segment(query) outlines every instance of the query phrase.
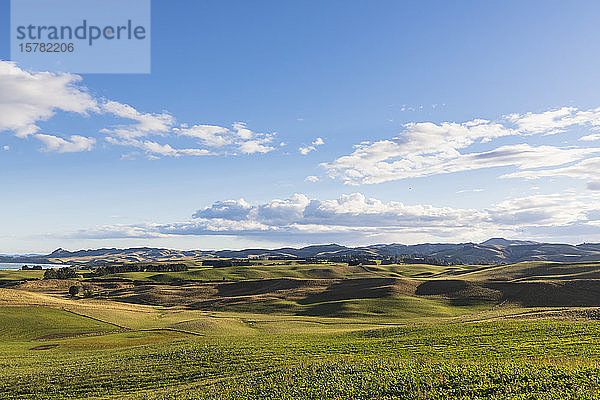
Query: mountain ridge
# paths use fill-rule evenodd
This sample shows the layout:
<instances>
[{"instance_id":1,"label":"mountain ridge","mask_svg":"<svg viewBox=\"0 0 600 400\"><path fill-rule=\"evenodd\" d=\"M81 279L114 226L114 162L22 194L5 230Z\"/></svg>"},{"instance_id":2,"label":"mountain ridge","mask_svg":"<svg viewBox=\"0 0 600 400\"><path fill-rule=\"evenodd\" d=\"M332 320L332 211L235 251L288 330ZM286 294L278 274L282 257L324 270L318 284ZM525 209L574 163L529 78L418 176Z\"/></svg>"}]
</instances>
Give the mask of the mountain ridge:
<instances>
[{"instance_id":1,"label":"mountain ridge","mask_svg":"<svg viewBox=\"0 0 600 400\"><path fill-rule=\"evenodd\" d=\"M502 238L492 238L480 243L425 243L410 245L397 243L350 247L336 244L312 245L298 248L288 247L273 249L254 248L238 250L176 250L164 248L143 247L86 249L71 251L59 248L47 255L0 256L0 262L49 263L86 263L113 262L151 262L188 260L197 261L208 258L256 258L260 257L340 259L363 258L426 257L456 264L500 264L527 261L580 262L600 261L600 243L584 243L576 245L556 243L549 243L521 240L509 240Z\"/></svg>"}]
</instances>

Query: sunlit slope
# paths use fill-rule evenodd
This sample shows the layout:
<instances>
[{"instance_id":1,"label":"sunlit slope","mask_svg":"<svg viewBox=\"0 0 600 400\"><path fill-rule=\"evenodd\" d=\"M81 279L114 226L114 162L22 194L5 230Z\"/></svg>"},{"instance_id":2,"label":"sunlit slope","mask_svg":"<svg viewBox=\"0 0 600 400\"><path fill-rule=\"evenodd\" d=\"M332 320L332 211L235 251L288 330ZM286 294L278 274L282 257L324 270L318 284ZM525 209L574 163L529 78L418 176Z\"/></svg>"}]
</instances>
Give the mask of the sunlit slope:
<instances>
[{"instance_id":1,"label":"sunlit slope","mask_svg":"<svg viewBox=\"0 0 600 400\"><path fill-rule=\"evenodd\" d=\"M564 280L587 279L600 279L600 263L596 262L590 263L569 263L537 262L524 262L515 264L486 267L482 267L478 269L461 274L461 278L472 280L501 280L506 281L529 280Z\"/></svg>"},{"instance_id":2,"label":"sunlit slope","mask_svg":"<svg viewBox=\"0 0 600 400\"><path fill-rule=\"evenodd\" d=\"M0 307L0 340L5 341L41 339L72 336L84 334L93 334L104 333L119 330L115 325L110 324L63 310L53 308L39 307L16 306L14 307Z\"/></svg>"}]
</instances>

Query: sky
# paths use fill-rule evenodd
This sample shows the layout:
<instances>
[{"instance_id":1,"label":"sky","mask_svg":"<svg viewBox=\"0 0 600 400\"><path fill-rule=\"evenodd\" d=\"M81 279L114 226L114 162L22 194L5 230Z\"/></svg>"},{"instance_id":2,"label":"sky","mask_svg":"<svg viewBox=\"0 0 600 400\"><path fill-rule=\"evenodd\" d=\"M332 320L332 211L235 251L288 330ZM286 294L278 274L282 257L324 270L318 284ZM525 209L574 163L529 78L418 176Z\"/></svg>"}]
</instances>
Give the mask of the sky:
<instances>
[{"instance_id":1,"label":"sky","mask_svg":"<svg viewBox=\"0 0 600 400\"><path fill-rule=\"evenodd\" d=\"M60 247L68 249L145 246L185 249L217 249L334 243L360 245L379 243L480 242L492 237L571 243L600 242L600 53L598 49L600 3L593 1L461 1L329 1L317 2L245 1L152 1L151 74L61 74L27 69L10 61L8 0L0 0L0 254L45 253Z\"/></svg>"}]
</instances>

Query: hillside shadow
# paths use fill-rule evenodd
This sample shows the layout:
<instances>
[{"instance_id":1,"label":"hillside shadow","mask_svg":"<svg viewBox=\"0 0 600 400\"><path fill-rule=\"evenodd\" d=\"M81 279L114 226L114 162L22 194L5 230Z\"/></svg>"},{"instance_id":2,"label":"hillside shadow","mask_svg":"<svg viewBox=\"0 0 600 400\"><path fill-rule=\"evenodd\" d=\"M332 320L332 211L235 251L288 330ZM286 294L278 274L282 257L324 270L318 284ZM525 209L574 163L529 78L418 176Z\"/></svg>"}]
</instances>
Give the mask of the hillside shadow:
<instances>
[{"instance_id":1,"label":"hillside shadow","mask_svg":"<svg viewBox=\"0 0 600 400\"><path fill-rule=\"evenodd\" d=\"M311 294L298 301L299 304L306 305L317 303L345 300L371 298L376 298L387 297L391 295L395 292L395 287L396 279L392 278L365 278L361 279L346 279L331 284L322 292Z\"/></svg>"}]
</instances>

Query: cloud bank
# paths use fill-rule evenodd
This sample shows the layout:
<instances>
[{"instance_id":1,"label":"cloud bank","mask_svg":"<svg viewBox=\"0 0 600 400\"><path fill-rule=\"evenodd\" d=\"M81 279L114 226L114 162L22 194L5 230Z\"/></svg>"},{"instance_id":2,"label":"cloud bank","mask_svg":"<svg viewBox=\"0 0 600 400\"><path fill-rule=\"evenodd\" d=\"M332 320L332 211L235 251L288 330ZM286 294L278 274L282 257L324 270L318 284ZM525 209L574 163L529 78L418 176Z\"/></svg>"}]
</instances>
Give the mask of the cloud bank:
<instances>
[{"instance_id":1,"label":"cloud bank","mask_svg":"<svg viewBox=\"0 0 600 400\"><path fill-rule=\"evenodd\" d=\"M188 221L166 224L109 225L74 232L70 237L83 238L103 238L162 237L185 235L228 235L268 240L284 238L292 242L327 240L376 242L428 240L433 241L476 241L486 239L493 235L510 235L514 237L534 232L551 236L569 232L575 227L584 227L600 232L600 194L574 195L557 194L549 195L535 195L502 201L484 209L440 207L424 204L408 205L398 201L384 202L374 198L368 198L360 193L351 193L329 200L309 199L305 194L296 194L286 199L276 199L260 204L251 204L243 199L218 201L209 206L198 209Z\"/></svg>"}]
</instances>

